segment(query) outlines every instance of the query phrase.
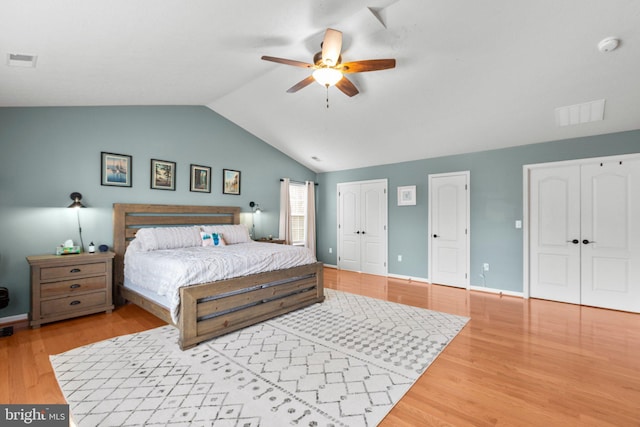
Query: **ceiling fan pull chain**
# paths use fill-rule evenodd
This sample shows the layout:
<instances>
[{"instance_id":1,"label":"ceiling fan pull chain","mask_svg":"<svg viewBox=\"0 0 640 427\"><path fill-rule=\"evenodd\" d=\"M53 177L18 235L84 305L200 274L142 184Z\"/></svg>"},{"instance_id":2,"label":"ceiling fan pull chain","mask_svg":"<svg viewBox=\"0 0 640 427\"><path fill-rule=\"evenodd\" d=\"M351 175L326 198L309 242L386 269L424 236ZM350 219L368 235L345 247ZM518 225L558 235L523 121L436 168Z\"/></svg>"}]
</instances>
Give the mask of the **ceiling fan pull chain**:
<instances>
[{"instance_id":1,"label":"ceiling fan pull chain","mask_svg":"<svg viewBox=\"0 0 640 427\"><path fill-rule=\"evenodd\" d=\"M327 83L326 88L326 104L327 102L326 107L328 110L329 106L329 86Z\"/></svg>"}]
</instances>

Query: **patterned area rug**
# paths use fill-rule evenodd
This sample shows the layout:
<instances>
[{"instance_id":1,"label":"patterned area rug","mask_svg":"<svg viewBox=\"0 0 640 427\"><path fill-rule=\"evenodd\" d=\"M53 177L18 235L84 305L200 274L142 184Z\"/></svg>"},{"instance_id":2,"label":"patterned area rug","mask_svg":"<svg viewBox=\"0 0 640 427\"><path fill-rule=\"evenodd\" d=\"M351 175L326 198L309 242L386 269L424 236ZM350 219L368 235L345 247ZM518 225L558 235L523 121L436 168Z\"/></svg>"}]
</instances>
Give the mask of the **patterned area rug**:
<instances>
[{"instance_id":1,"label":"patterned area rug","mask_svg":"<svg viewBox=\"0 0 640 427\"><path fill-rule=\"evenodd\" d=\"M297 425L302 426L376 426L467 322L467 318L326 289L326 301L212 340L183 352L177 347L178 331L170 325L139 333L118 337L79 348L50 357L58 382L68 402L75 421L79 426L239 426L243 427Z\"/></svg>"}]
</instances>

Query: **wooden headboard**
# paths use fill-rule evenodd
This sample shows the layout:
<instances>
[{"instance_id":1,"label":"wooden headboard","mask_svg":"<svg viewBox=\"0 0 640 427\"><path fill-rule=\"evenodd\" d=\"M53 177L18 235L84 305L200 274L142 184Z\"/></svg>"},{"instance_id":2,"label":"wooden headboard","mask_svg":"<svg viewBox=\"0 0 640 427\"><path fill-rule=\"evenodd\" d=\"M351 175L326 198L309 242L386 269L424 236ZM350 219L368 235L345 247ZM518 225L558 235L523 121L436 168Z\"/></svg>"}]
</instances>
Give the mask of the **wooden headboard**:
<instances>
[{"instance_id":1,"label":"wooden headboard","mask_svg":"<svg viewBox=\"0 0 640 427\"><path fill-rule=\"evenodd\" d=\"M241 207L217 206L178 205L136 204L126 204L114 203L113 230L114 234L113 247L115 253L114 264L114 278L116 287L122 285L124 281L124 253L130 241L134 238L137 231L142 227L206 225L239 224Z\"/></svg>"}]
</instances>

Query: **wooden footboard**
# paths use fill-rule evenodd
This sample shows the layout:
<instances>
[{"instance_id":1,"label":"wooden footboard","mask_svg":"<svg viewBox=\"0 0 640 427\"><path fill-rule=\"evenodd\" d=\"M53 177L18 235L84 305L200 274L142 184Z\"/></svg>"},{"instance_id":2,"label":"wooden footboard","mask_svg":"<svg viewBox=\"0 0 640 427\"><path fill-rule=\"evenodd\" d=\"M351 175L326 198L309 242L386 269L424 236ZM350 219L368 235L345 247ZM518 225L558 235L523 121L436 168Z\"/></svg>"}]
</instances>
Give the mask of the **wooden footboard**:
<instances>
[{"instance_id":1,"label":"wooden footboard","mask_svg":"<svg viewBox=\"0 0 640 427\"><path fill-rule=\"evenodd\" d=\"M253 275L207 284L185 287L180 289L181 301L179 317L180 333L180 348L185 349L205 340L228 333L283 314L324 300L323 271L321 262L298 267Z\"/></svg>"},{"instance_id":2,"label":"wooden footboard","mask_svg":"<svg viewBox=\"0 0 640 427\"><path fill-rule=\"evenodd\" d=\"M180 288L180 306L177 326L180 332L179 345L184 350L201 342L254 324L324 300L323 275L323 265L318 263ZM149 225L178 225L238 223L240 207L217 207L160 205L114 204L114 250L116 254L115 273L117 293L120 297L141 307L169 323L173 323L169 310L138 293L124 287L124 251L139 227Z\"/></svg>"}]
</instances>

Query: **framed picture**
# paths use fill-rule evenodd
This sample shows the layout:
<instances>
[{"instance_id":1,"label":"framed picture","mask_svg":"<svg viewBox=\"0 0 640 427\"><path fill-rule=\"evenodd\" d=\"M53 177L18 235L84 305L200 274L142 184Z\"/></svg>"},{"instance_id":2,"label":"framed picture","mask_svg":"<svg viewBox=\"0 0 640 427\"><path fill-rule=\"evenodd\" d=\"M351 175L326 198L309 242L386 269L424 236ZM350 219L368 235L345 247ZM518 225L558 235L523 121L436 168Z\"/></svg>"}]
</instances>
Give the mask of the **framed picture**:
<instances>
[{"instance_id":1,"label":"framed picture","mask_svg":"<svg viewBox=\"0 0 640 427\"><path fill-rule=\"evenodd\" d=\"M175 190L176 174L176 163L174 162L154 159L151 159L151 189L170 190Z\"/></svg>"},{"instance_id":2,"label":"framed picture","mask_svg":"<svg viewBox=\"0 0 640 427\"><path fill-rule=\"evenodd\" d=\"M132 187L132 156L120 154L101 152L101 185L109 186Z\"/></svg>"},{"instance_id":3,"label":"framed picture","mask_svg":"<svg viewBox=\"0 0 640 427\"><path fill-rule=\"evenodd\" d=\"M240 178L241 174L240 171L231 170L227 169L223 169L223 194L227 194L240 195Z\"/></svg>"},{"instance_id":4,"label":"framed picture","mask_svg":"<svg viewBox=\"0 0 640 427\"><path fill-rule=\"evenodd\" d=\"M202 192L211 193L211 167L204 166L191 164L190 181L190 191L195 192Z\"/></svg>"},{"instance_id":5,"label":"framed picture","mask_svg":"<svg viewBox=\"0 0 640 427\"><path fill-rule=\"evenodd\" d=\"M408 186L397 187L397 206L403 206L416 205L416 185Z\"/></svg>"}]
</instances>

